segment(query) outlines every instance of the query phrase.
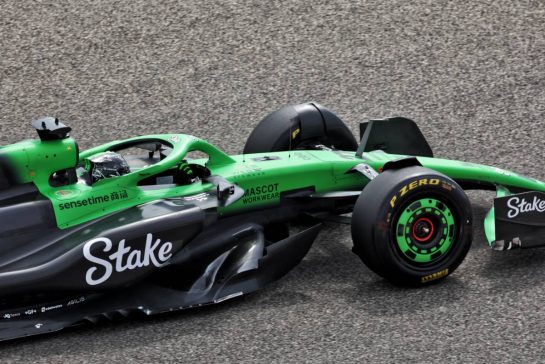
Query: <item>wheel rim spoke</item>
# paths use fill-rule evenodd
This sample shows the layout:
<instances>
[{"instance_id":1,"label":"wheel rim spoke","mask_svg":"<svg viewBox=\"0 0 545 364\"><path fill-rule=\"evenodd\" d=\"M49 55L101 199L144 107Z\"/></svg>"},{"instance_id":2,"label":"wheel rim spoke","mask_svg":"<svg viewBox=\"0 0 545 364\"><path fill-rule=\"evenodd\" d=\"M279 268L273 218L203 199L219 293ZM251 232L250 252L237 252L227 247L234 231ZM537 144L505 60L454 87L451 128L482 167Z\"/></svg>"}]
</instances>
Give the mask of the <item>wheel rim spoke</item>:
<instances>
[{"instance_id":1,"label":"wheel rim spoke","mask_svg":"<svg viewBox=\"0 0 545 364\"><path fill-rule=\"evenodd\" d=\"M455 220L452 211L446 204L439 200L432 198L424 198L413 202L403 210L396 222L396 240L397 246L402 253L402 257L412 263L423 264L433 263L444 257L453 245L456 227Z\"/></svg>"}]
</instances>

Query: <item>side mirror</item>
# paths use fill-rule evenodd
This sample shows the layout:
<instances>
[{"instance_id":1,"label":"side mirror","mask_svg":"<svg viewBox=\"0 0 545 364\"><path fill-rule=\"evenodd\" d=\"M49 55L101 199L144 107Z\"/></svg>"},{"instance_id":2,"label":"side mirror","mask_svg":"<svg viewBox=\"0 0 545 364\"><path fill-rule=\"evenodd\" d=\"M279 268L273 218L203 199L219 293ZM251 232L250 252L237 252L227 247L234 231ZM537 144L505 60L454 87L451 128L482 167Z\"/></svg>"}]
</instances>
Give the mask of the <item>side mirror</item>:
<instances>
[{"instance_id":1,"label":"side mirror","mask_svg":"<svg viewBox=\"0 0 545 364\"><path fill-rule=\"evenodd\" d=\"M228 199L231 196L235 194L235 186L233 185L226 184L222 182L220 182L217 186L217 196L220 201L224 201Z\"/></svg>"},{"instance_id":2,"label":"side mirror","mask_svg":"<svg viewBox=\"0 0 545 364\"><path fill-rule=\"evenodd\" d=\"M244 196L245 191L240 187L234 184L233 184L219 176L214 175L205 178L204 180L215 185L216 187L217 198L221 206L227 206L237 201Z\"/></svg>"}]
</instances>

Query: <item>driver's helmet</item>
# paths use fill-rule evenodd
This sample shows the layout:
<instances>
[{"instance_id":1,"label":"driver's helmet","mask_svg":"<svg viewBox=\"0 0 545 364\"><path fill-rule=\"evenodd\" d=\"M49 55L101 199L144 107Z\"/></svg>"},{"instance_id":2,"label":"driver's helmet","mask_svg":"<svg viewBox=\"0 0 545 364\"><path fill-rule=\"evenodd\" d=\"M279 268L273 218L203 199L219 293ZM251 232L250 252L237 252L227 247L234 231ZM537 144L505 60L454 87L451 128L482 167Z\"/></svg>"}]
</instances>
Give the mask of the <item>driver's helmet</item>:
<instances>
[{"instance_id":1,"label":"driver's helmet","mask_svg":"<svg viewBox=\"0 0 545 364\"><path fill-rule=\"evenodd\" d=\"M119 176L130 173L130 168L126 161L120 154L113 152L104 152L88 159L89 163L85 166L91 175L92 183L104 179Z\"/></svg>"}]
</instances>

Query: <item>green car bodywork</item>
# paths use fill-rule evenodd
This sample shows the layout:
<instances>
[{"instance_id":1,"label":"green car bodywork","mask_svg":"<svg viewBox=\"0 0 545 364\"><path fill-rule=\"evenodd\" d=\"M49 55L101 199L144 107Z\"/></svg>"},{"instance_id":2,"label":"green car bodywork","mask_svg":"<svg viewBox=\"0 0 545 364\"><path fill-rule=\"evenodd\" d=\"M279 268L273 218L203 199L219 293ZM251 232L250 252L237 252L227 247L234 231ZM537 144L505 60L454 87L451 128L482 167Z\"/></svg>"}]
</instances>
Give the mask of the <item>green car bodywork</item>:
<instances>
[{"instance_id":1,"label":"green car bodywork","mask_svg":"<svg viewBox=\"0 0 545 364\"><path fill-rule=\"evenodd\" d=\"M347 173L358 164L365 163L380 172L385 164L408 156L390 154L380 151L363 153L361 158L354 152L331 150L294 150L290 152L279 152L229 156L204 140L184 134L164 134L143 136L125 140L111 142L79 153L76 142L71 138L50 141L28 140L0 148L0 158L11 166L18 183L33 183L42 195L52 202L58 228L65 229L134 206L160 199L197 195L217 188L211 183L201 180L188 185L157 185L152 189L139 187L140 181L178 166L190 151L200 151L209 157L190 161L207 167L212 175L217 175L243 189L245 194L234 203L217 208L220 215L229 215L279 204L282 192L313 186L317 195L343 191L361 191L370 180L361 173ZM116 150L121 146L128 146L148 142L157 142L169 147L171 151L165 158L155 164L133 169L128 174L101 180L91 185L81 182L55 187L51 185L50 180L53 174L71 167L76 163L83 165L88 158L106 151ZM478 185L496 186L498 196L510 195L510 190L524 190L545 191L545 183L516 173L493 167L470 163L436 158L416 157L421 165L444 174L455 180ZM490 244L495 240L494 227L494 213L493 208L484 220L487 239Z\"/></svg>"}]
</instances>

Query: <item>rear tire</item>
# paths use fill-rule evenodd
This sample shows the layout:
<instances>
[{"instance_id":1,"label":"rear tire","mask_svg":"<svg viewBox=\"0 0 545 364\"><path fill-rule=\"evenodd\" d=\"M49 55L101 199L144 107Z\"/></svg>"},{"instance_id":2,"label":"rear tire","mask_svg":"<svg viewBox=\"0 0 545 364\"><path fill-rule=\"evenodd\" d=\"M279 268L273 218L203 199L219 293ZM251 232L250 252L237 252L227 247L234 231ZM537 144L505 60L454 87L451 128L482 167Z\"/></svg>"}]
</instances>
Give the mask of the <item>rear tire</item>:
<instances>
[{"instance_id":1,"label":"rear tire","mask_svg":"<svg viewBox=\"0 0 545 364\"><path fill-rule=\"evenodd\" d=\"M281 151L287 151L291 149L314 149L313 146L321 144L328 147L340 150L353 151L357 150L358 144L350 130L340 118L324 107L316 103L306 103L308 104L292 105L286 106L266 116L255 128L247 140L243 153L247 154L254 153L263 153Z\"/></svg>"},{"instance_id":2,"label":"rear tire","mask_svg":"<svg viewBox=\"0 0 545 364\"><path fill-rule=\"evenodd\" d=\"M354 251L372 271L396 284L407 286L421 286L442 280L456 269L464 259L470 247L472 238L472 214L469 200L458 184L443 174L418 166L394 170L387 170L374 179L364 188L355 205L352 218L352 236L354 244Z\"/></svg>"}]
</instances>

